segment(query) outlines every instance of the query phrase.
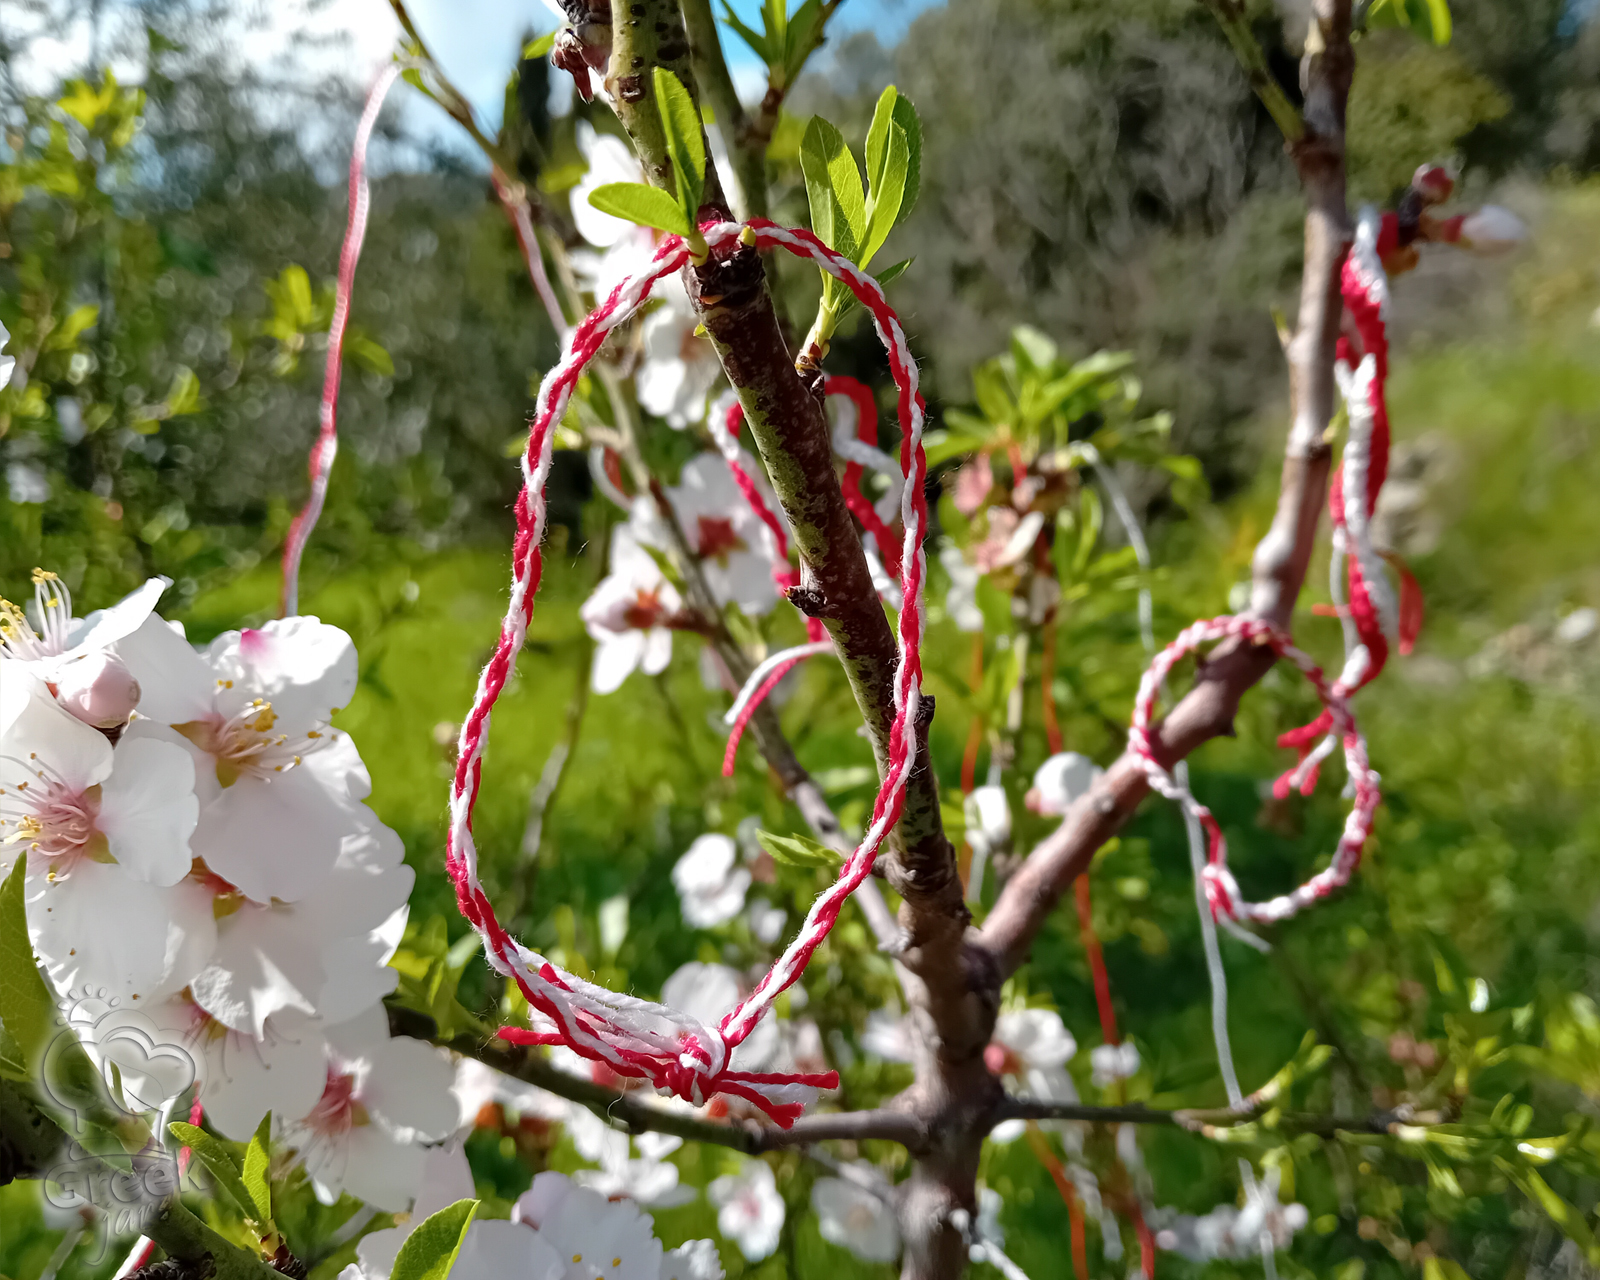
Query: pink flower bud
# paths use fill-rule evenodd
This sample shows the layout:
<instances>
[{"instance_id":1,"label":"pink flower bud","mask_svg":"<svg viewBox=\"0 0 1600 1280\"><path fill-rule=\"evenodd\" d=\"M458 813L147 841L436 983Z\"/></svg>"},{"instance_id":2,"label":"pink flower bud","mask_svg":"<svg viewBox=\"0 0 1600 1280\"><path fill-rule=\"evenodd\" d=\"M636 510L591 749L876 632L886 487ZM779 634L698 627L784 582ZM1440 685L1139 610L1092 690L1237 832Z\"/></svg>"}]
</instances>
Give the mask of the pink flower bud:
<instances>
[{"instance_id":1,"label":"pink flower bud","mask_svg":"<svg viewBox=\"0 0 1600 1280\"><path fill-rule=\"evenodd\" d=\"M139 702L141 691L138 682L121 659L106 651L96 651L72 661L60 669L53 681L60 704L79 719L97 728L114 728L126 723Z\"/></svg>"}]
</instances>

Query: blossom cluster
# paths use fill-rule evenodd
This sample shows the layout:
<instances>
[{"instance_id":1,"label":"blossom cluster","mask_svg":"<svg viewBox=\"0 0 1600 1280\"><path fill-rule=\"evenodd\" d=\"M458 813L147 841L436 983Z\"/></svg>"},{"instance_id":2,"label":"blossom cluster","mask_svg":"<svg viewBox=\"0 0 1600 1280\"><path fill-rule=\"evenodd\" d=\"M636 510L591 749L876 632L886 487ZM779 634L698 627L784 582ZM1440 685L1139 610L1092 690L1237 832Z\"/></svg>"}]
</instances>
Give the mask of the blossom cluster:
<instances>
[{"instance_id":1,"label":"blossom cluster","mask_svg":"<svg viewBox=\"0 0 1600 1280\"><path fill-rule=\"evenodd\" d=\"M80 1039L98 1061L116 1064L127 1103L156 1110L193 1090L217 1131L244 1140L271 1110L281 1142L296 1150L320 1197L330 1202L346 1190L383 1209L405 1210L420 1184L424 1142L445 1138L458 1124L448 1060L422 1042L391 1038L381 1001L398 979L386 965L403 934L412 879L399 838L364 804L371 782L351 738L329 722L357 688L357 655L347 634L312 617L291 617L219 636L202 650L153 611L167 581L153 578L114 607L76 619L66 583L41 569L29 609L0 604L0 845L6 870L25 858L24 890L30 939Z\"/></svg>"},{"instance_id":2,"label":"blossom cluster","mask_svg":"<svg viewBox=\"0 0 1600 1280\"><path fill-rule=\"evenodd\" d=\"M696 1239L668 1252L654 1235L651 1219L630 1199L612 1199L555 1171L537 1175L529 1189L514 1203L509 1220L475 1220L468 1228L450 1273L454 1280L503 1280L511 1275L522 1280L721 1280L724 1274L714 1243ZM399 1251L414 1228L430 1214L475 1193L467 1158L454 1146L441 1146L429 1152L422 1189L408 1224L371 1232L359 1241L357 1260L340 1273L340 1280L387 1280Z\"/></svg>"}]
</instances>

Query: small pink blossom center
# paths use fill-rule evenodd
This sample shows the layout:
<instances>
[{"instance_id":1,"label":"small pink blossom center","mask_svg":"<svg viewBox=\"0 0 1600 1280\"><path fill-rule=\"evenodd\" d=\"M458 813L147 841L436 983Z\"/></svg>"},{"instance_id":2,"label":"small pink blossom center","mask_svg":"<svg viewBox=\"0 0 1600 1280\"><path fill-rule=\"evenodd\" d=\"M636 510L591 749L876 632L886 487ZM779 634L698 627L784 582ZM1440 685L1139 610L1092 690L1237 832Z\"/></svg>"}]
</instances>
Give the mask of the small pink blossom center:
<instances>
[{"instance_id":1,"label":"small pink blossom center","mask_svg":"<svg viewBox=\"0 0 1600 1280\"><path fill-rule=\"evenodd\" d=\"M230 717L218 715L172 726L201 750L215 757L217 779L224 788L230 786L242 777L265 779L299 765L305 753L318 747L325 739L324 733L314 729L298 739L276 730L277 717L270 702L256 698Z\"/></svg>"},{"instance_id":2,"label":"small pink blossom center","mask_svg":"<svg viewBox=\"0 0 1600 1280\"><path fill-rule=\"evenodd\" d=\"M357 1079L353 1073L344 1073L330 1066L324 1091L317 1105L306 1119L306 1127L321 1136L331 1138L347 1134L351 1128L369 1123L367 1111L357 1095Z\"/></svg>"},{"instance_id":3,"label":"small pink blossom center","mask_svg":"<svg viewBox=\"0 0 1600 1280\"><path fill-rule=\"evenodd\" d=\"M639 589L633 598L624 605L622 616L627 629L648 630L660 625L667 612L659 598L659 589Z\"/></svg>"},{"instance_id":4,"label":"small pink blossom center","mask_svg":"<svg viewBox=\"0 0 1600 1280\"><path fill-rule=\"evenodd\" d=\"M730 553L748 550L748 545L734 529L732 519L724 517L711 517L702 515L698 517L698 551L701 558L718 560L724 562Z\"/></svg>"},{"instance_id":5,"label":"small pink blossom center","mask_svg":"<svg viewBox=\"0 0 1600 1280\"><path fill-rule=\"evenodd\" d=\"M104 836L96 829L101 799L98 785L78 792L39 769L35 778L3 793L10 802L6 807L13 816L0 819L0 844L24 844L27 851L53 863L54 869L85 854L102 861L111 861Z\"/></svg>"}]
</instances>

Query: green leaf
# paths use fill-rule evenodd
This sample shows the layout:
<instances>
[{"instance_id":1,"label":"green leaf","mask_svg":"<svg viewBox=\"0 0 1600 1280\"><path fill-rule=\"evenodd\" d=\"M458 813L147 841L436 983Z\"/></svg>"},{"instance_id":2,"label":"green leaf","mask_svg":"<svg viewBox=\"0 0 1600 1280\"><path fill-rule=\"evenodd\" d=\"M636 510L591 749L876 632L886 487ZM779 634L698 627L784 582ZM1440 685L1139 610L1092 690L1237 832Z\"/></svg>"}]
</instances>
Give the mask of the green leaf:
<instances>
[{"instance_id":1,"label":"green leaf","mask_svg":"<svg viewBox=\"0 0 1600 1280\"><path fill-rule=\"evenodd\" d=\"M828 245L855 262L865 231L865 198L859 170L842 136L834 126L819 116L812 116L801 146L801 165L806 184L814 232Z\"/></svg>"},{"instance_id":2,"label":"green leaf","mask_svg":"<svg viewBox=\"0 0 1600 1280\"><path fill-rule=\"evenodd\" d=\"M924 437L924 447L928 468L932 468L949 459L978 451L987 441L987 435L974 432L956 432L942 429L927 433Z\"/></svg>"},{"instance_id":3,"label":"green leaf","mask_svg":"<svg viewBox=\"0 0 1600 1280\"><path fill-rule=\"evenodd\" d=\"M817 44L817 31L822 15L821 0L805 0L787 21L784 42L783 66L785 83L792 84Z\"/></svg>"},{"instance_id":4,"label":"green leaf","mask_svg":"<svg viewBox=\"0 0 1600 1280\"><path fill-rule=\"evenodd\" d=\"M531 61L547 57L553 49L557 32L553 31L534 39L524 45L521 56L524 61Z\"/></svg>"},{"instance_id":5,"label":"green leaf","mask_svg":"<svg viewBox=\"0 0 1600 1280\"><path fill-rule=\"evenodd\" d=\"M1435 44L1441 46L1449 44L1452 36L1452 20L1448 0L1427 0L1427 10L1429 15L1432 37Z\"/></svg>"},{"instance_id":6,"label":"green leaf","mask_svg":"<svg viewBox=\"0 0 1600 1280\"><path fill-rule=\"evenodd\" d=\"M680 235L689 235L689 223L678 201L664 191L640 183L614 183L600 186L589 194L589 203L596 209L634 223Z\"/></svg>"},{"instance_id":7,"label":"green leaf","mask_svg":"<svg viewBox=\"0 0 1600 1280\"><path fill-rule=\"evenodd\" d=\"M353 362L367 371L387 377L394 377L395 369L391 356L383 346L362 332L351 331L346 334L344 345L344 358Z\"/></svg>"},{"instance_id":8,"label":"green leaf","mask_svg":"<svg viewBox=\"0 0 1600 1280\"><path fill-rule=\"evenodd\" d=\"M4 1073L14 1079L28 1079L48 1046L55 1018L55 1004L39 972L27 929L24 893L27 856L18 856L0 891L0 1019L5 1035L0 1044Z\"/></svg>"},{"instance_id":9,"label":"green leaf","mask_svg":"<svg viewBox=\"0 0 1600 1280\"><path fill-rule=\"evenodd\" d=\"M706 160L700 116L688 92L674 74L658 66L652 72L657 102L673 167L678 196L689 227L695 227L704 187Z\"/></svg>"},{"instance_id":10,"label":"green leaf","mask_svg":"<svg viewBox=\"0 0 1600 1280\"><path fill-rule=\"evenodd\" d=\"M221 1188L227 1191L244 1213L254 1219L257 1212L255 1201L241 1176L239 1165L229 1147L205 1130L185 1122L175 1121L168 1125L169 1131L203 1163Z\"/></svg>"},{"instance_id":11,"label":"green leaf","mask_svg":"<svg viewBox=\"0 0 1600 1280\"><path fill-rule=\"evenodd\" d=\"M252 1217L259 1223L266 1225L272 1223L272 1214L269 1169L272 1114L269 1110L260 1123L246 1150L243 1168L242 1180L253 1206Z\"/></svg>"},{"instance_id":12,"label":"green leaf","mask_svg":"<svg viewBox=\"0 0 1600 1280\"><path fill-rule=\"evenodd\" d=\"M199 379L189 367L179 365L175 371L173 382L166 398L167 417L181 416L196 413L205 406L200 393Z\"/></svg>"},{"instance_id":13,"label":"green leaf","mask_svg":"<svg viewBox=\"0 0 1600 1280\"><path fill-rule=\"evenodd\" d=\"M99 306L94 304L84 304L74 309L51 330L42 347L47 351L67 350L75 345L83 332L95 324L98 318Z\"/></svg>"},{"instance_id":14,"label":"green leaf","mask_svg":"<svg viewBox=\"0 0 1600 1280\"><path fill-rule=\"evenodd\" d=\"M733 29L746 44L751 48L764 63L771 64L776 60L765 36L757 33L737 17L730 5L725 3L723 23Z\"/></svg>"},{"instance_id":15,"label":"green leaf","mask_svg":"<svg viewBox=\"0 0 1600 1280\"><path fill-rule=\"evenodd\" d=\"M843 862L842 855L807 836L779 836L763 830L757 833L758 841L776 862L795 867L837 866Z\"/></svg>"},{"instance_id":16,"label":"green leaf","mask_svg":"<svg viewBox=\"0 0 1600 1280\"><path fill-rule=\"evenodd\" d=\"M1524 1164L1496 1157L1494 1162L1551 1220L1577 1247L1591 1265L1600 1265L1600 1246L1583 1214L1551 1188L1537 1172Z\"/></svg>"},{"instance_id":17,"label":"green leaf","mask_svg":"<svg viewBox=\"0 0 1600 1280\"><path fill-rule=\"evenodd\" d=\"M884 242L897 222L906 184L909 159L905 131L896 123L890 120L888 143L883 151L881 168L873 169L869 163L871 178L871 194L867 208L867 230L859 265L866 266Z\"/></svg>"},{"instance_id":18,"label":"green leaf","mask_svg":"<svg viewBox=\"0 0 1600 1280\"><path fill-rule=\"evenodd\" d=\"M874 190L879 186L879 175L883 170L887 158L892 125L899 125L906 138L907 150L907 175L910 180L908 200L906 187L903 183L901 203L908 205L916 200L917 179L915 175L920 163L920 123L911 102L902 96L893 84L883 90L876 105L866 140L867 171Z\"/></svg>"},{"instance_id":19,"label":"green leaf","mask_svg":"<svg viewBox=\"0 0 1600 1280\"><path fill-rule=\"evenodd\" d=\"M904 222L914 208L920 193L920 164L922 145L922 130L919 116L911 100L903 95L897 95L892 105L892 121L904 132L907 149L907 168L903 192L896 218L897 223Z\"/></svg>"},{"instance_id":20,"label":"green leaf","mask_svg":"<svg viewBox=\"0 0 1600 1280\"><path fill-rule=\"evenodd\" d=\"M391 1280L446 1280L455 1261L480 1202L476 1200L461 1200L430 1216L413 1231L402 1246L391 1270Z\"/></svg>"}]
</instances>

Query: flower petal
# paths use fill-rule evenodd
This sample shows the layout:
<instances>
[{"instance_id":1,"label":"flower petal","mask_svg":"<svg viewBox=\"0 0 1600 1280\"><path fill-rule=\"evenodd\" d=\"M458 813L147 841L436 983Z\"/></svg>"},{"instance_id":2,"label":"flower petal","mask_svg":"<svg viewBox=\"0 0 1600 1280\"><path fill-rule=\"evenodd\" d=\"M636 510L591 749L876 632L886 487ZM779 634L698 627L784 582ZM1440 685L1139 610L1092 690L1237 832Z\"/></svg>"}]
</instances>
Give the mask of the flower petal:
<instances>
[{"instance_id":1,"label":"flower petal","mask_svg":"<svg viewBox=\"0 0 1600 1280\"><path fill-rule=\"evenodd\" d=\"M183 724L212 715L215 678L208 663L190 647L183 635L158 616L150 616L139 628L117 642L116 651L141 685L140 715L164 724Z\"/></svg>"},{"instance_id":2,"label":"flower petal","mask_svg":"<svg viewBox=\"0 0 1600 1280\"><path fill-rule=\"evenodd\" d=\"M194 792L195 769L191 755L182 748L163 741L140 737L121 742L114 751L112 772L102 786L97 828L107 837L110 853L127 873L155 885L172 885L188 874L193 860L189 842L198 820L199 804Z\"/></svg>"}]
</instances>

